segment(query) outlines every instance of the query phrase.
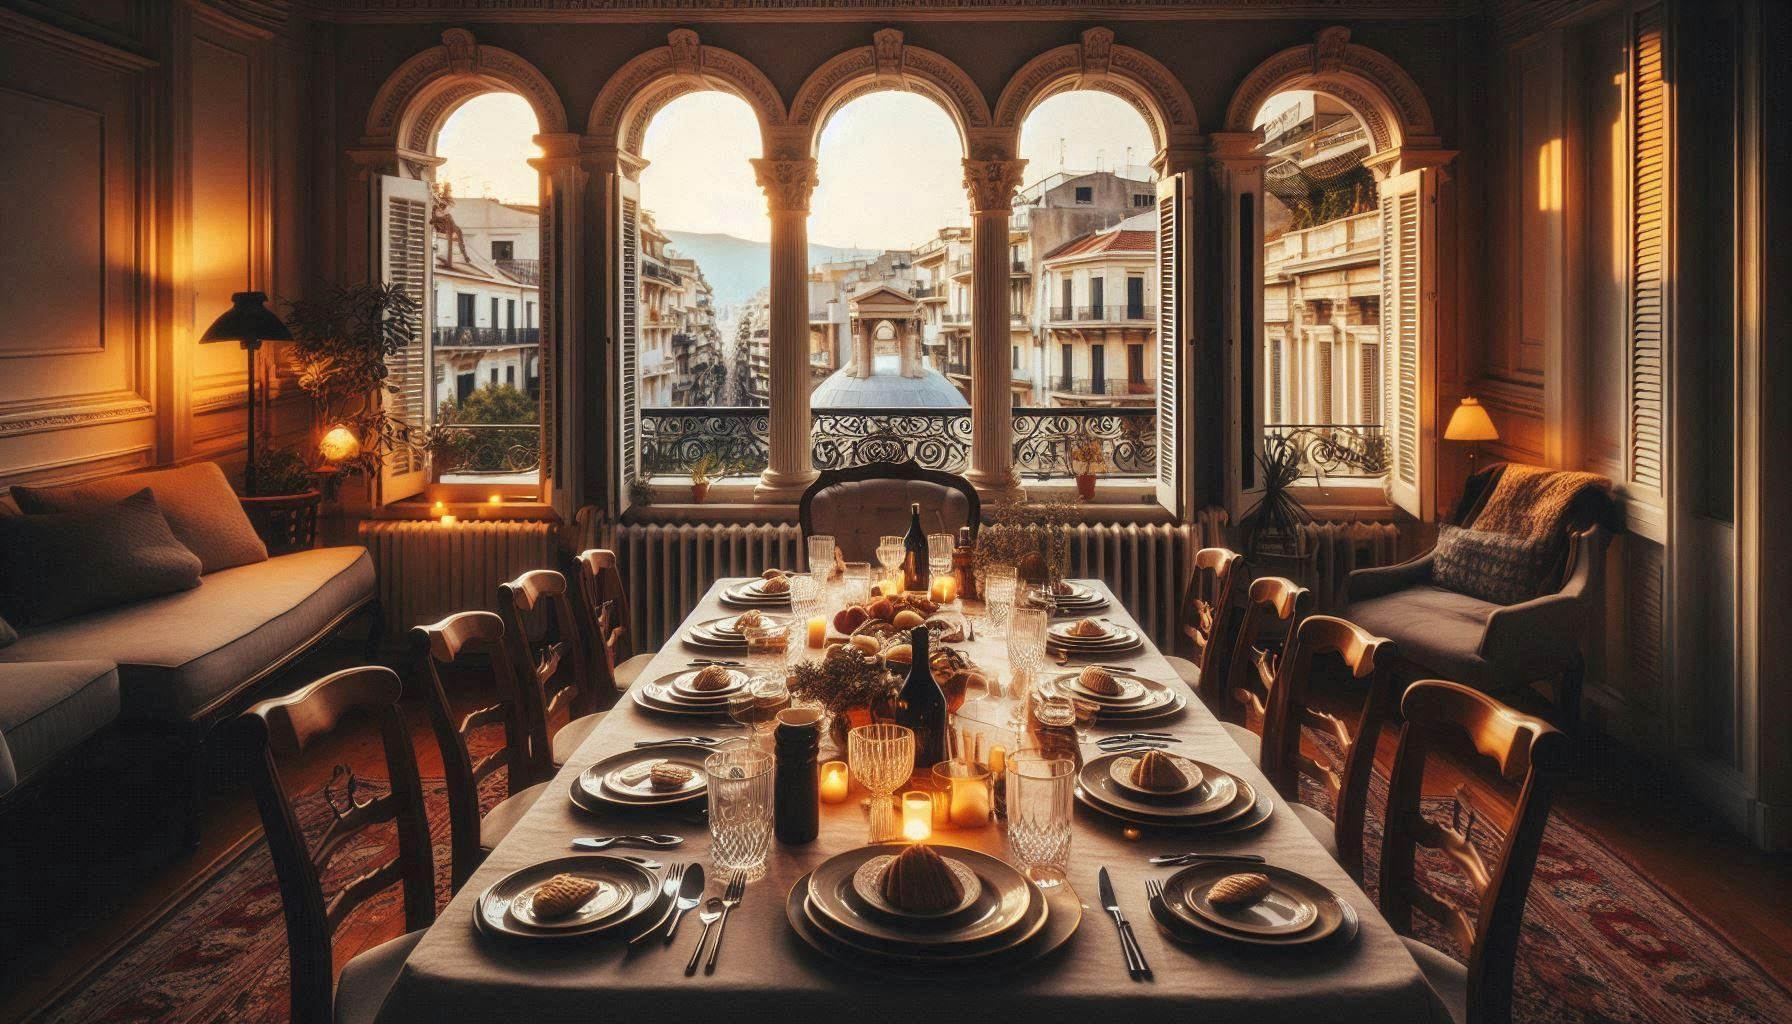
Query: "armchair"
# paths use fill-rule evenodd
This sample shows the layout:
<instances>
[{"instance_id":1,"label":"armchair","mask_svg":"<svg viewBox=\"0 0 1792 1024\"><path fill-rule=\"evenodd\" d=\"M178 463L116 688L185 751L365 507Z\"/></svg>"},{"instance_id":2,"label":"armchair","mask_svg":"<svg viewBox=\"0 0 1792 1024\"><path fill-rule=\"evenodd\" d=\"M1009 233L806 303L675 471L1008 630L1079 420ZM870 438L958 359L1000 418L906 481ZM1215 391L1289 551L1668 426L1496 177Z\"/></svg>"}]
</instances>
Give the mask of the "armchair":
<instances>
[{"instance_id":1,"label":"armchair","mask_svg":"<svg viewBox=\"0 0 1792 1024\"><path fill-rule=\"evenodd\" d=\"M1612 536L1613 503L1605 493L1590 489L1565 510L1561 527L1567 538L1544 594L1515 604L1503 605L1440 586L1434 578L1435 549L1398 565L1353 571L1346 581L1347 608L1343 615L1370 632L1395 639L1400 651L1400 673L1404 678L1442 677L1491 693L1514 691L1540 681L1554 682L1557 723L1570 733L1578 729L1584 668L1582 643L1593 610L1602 602L1604 561ZM1507 465L1501 463L1472 475L1450 524L1472 525Z\"/></svg>"}]
</instances>

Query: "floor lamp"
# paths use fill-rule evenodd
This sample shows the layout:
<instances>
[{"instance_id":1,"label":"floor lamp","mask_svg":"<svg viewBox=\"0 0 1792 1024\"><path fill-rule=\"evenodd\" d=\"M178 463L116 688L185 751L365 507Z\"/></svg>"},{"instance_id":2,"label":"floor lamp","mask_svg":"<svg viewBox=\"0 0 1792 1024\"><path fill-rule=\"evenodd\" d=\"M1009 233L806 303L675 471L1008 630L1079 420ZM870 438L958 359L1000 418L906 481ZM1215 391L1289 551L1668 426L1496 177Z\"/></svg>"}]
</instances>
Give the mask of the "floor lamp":
<instances>
[{"instance_id":1,"label":"floor lamp","mask_svg":"<svg viewBox=\"0 0 1792 1024\"><path fill-rule=\"evenodd\" d=\"M256 492L255 469L256 445L256 370L257 352L264 341L290 341L292 336L285 325L266 305L267 297L262 291L237 292L232 295L232 307L216 319L200 339L200 343L238 342L247 354L247 455L244 474L244 494L253 497Z\"/></svg>"}]
</instances>

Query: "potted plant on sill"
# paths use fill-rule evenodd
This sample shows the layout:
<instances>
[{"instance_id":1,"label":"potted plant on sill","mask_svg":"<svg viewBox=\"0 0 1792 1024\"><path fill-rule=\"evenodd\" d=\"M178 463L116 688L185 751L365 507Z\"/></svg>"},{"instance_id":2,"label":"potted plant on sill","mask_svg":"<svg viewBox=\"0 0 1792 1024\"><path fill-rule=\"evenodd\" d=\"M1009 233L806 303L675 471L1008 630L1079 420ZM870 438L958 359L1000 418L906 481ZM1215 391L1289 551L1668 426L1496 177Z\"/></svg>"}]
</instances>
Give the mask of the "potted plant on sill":
<instances>
[{"instance_id":1,"label":"potted plant on sill","mask_svg":"<svg viewBox=\"0 0 1792 1024\"><path fill-rule=\"evenodd\" d=\"M1091 501L1095 496L1097 477L1108 469L1101 441L1085 432L1073 438L1068 449L1068 455L1075 478L1078 494L1083 501Z\"/></svg>"},{"instance_id":2,"label":"potted plant on sill","mask_svg":"<svg viewBox=\"0 0 1792 1024\"><path fill-rule=\"evenodd\" d=\"M1312 516L1290 491L1301 475L1302 454L1299 446L1285 442L1275 442L1258 452L1257 458L1263 479L1262 497L1239 520L1244 532L1244 549L1246 560L1256 566L1265 567L1279 562L1290 564L1305 563L1308 553L1300 527L1312 520Z\"/></svg>"},{"instance_id":3,"label":"potted plant on sill","mask_svg":"<svg viewBox=\"0 0 1792 1024\"><path fill-rule=\"evenodd\" d=\"M691 489L693 503L700 504L704 502L711 484L713 475L726 475L726 464L722 457L713 452L705 452L690 466Z\"/></svg>"}]
</instances>

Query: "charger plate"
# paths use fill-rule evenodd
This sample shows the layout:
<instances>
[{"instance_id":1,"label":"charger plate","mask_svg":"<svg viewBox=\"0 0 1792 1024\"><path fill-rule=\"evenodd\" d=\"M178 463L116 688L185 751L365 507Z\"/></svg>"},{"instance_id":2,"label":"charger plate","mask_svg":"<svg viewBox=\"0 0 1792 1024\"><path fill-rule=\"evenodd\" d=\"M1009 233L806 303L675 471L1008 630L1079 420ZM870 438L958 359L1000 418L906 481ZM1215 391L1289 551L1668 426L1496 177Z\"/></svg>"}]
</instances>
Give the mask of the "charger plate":
<instances>
[{"instance_id":1,"label":"charger plate","mask_svg":"<svg viewBox=\"0 0 1792 1024\"><path fill-rule=\"evenodd\" d=\"M617 808L653 809L680 806L706 798L708 784L703 762L714 750L701 745L669 743L650 747L627 750L599 760L574 777L571 786L571 798L574 804L587 811L597 812ZM700 783L664 794L637 794L615 788L608 783L608 775L636 763L654 760L669 760L693 769Z\"/></svg>"},{"instance_id":2,"label":"charger plate","mask_svg":"<svg viewBox=\"0 0 1792 1024\"><path fill-rule=\"evenodd\" d=\"M633 862L601 854L585 854L559 857L514 871L493 883L475 900L474 915L476 926L485 934L528 939L553 939L591 936L612 930L646 912L660 896L660 881L655 875ZM527 924L513 912L512 902L562 871L613 885L629 894L623 909L576 926L566 927L544 927Z\"/></svg>"},{"instance_id":3,"label":"charger plate","mask_svg":"<svg viewBox=\"0 0 1792 1024\"><path fill-rule=\"evenodd\" d=\"M1176 919L1195 928L1225 938L1254 945L1285 946L1307 945L1327 939L1343 925L1347 904L1327 888L1301 874L1273 865L1245 865L1203 861L1180 870L1164 882L1164 905ZM1229 910L1213 906L1206 898L1206 891L1221 878L1237 873L1260 873L1271 879L1271 895L1261 903L1245 910Z\"/></svg>"},{"instance_id":4,"label":"charger plate","mask_svg":"<svg viewBox=\"0 0 1792 1024\"><path fill-rule=\"evenodd\" d=\"M1221 823L1210 823L1206 821L1181 821L1174 818L1157 818L1131 813L1093 799L1079 784L1075 789L1075 797L1078 802L1098 813L1127 824L1199 833L1205 836L1231 835L1252 830L1259 827L1271 817L1274 809L1274 801L1267 791L1256 793L1254 801L1243 811ZM1238 779L1240 787L1248 788L1248 784Z\"/></svg>"},{"instance_id":5,"label":"charger plate","mask_svg":"<svg viewBox=\"0 0 1792 1024\"><path fill-rule=\"evenodd\" d=\"M1202 788L1186 794L1146 795L1120 784L1113 776L1119 762L1137 759L1135 754L1112 753L1090 758L1079 772L1079 786L1103 806L1152 819L1163 819L1175 825L1199 821L1205 824L1222 824L1228 813L1235 817L1248 809L1255 797L1249 784L1215 766L1199 761L1190 761L1202 774L1204 781Z\"/></svg>"},{"instance_id":6,"label":"charger plate","mask_svg":"<svg viewBox=\"0 0 1792 1024\"><path fill-rule=\"evenodd\" d=\"M901 844L880 844L850 850L831 858L813 870L806 898L823 917L846 932L867 940L914 949L923 954L930 948L987 942L1012 930L1029 917L1031 892L1037 889L1014 868L990 855L962 848L935 846L942 855L958 861L976 874L981 884L979 894L967 909L951 917L921 920L893 917L867 905L855 889L852 880L865 862L901 849Z\"/></svg>"}]
</instances>

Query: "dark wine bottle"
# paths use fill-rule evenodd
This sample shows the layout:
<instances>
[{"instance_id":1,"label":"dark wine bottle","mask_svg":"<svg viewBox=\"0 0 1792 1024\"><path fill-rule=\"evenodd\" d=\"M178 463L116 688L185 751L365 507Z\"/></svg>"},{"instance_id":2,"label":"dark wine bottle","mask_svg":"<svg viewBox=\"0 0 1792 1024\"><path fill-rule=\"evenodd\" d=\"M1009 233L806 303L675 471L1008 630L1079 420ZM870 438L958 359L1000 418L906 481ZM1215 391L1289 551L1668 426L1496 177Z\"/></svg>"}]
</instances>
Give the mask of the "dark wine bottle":
<instances>
[{"instance_id":1,"label":"dark wine bottle","mask_svg":"<svg viewBox=\"0 0 1792 1024\"><path fill-rule=\"evenodd\" d=\"M902 564L903 590L911 592L929 592L929 554L927 537L922 526L919 503L911 503L911 522L904 539L904 552Z\"/></svg>"},{"instance_id":2,"label":"dark wine bottle","mask_svg":"<svg viewBox=\"0 0 1792 1024\"><path fill-rule=\"evenodd\" d=\"M915 627L911 632L911 663L907 680L892 703L891 716L895 723L911 729L915 734L913 772L918 776L929 776L934 765L947 759L946 736L948 709L945 695L933 677L928 658L929 631L924 627Z\"/></svg>"}]
</instances>

